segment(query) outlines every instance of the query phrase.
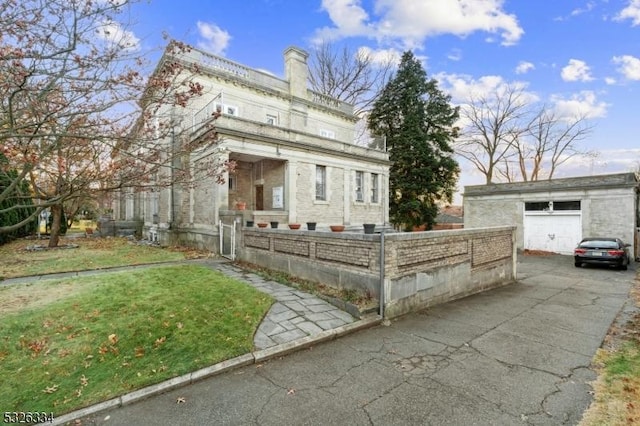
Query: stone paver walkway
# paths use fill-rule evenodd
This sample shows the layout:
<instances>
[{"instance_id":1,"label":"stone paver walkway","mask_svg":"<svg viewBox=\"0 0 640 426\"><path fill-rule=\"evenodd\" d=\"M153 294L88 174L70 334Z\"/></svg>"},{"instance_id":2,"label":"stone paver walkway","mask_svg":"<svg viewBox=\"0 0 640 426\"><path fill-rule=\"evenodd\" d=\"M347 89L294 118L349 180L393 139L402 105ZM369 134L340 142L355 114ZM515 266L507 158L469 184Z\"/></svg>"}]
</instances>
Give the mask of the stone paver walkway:
<instances>
[{"instance_id":1,"label":"stone paver walkway","mask_svg":"<svg viewBox=\"0 0 640 426\"><path fill-rule=\"evenodd\" d=\"M276 301L263 320L254 337L254 344L257 349L265 349L305 337L315 335L323 331L337 328L356 321L351 315L314 295L300 291L273 281L266 280L258 275L248 272L229 263L213 262L207 262L208 266L218 270L226 275L247 283L253 286L257 289L274 297Z\"/></svg>"}]
</instances>

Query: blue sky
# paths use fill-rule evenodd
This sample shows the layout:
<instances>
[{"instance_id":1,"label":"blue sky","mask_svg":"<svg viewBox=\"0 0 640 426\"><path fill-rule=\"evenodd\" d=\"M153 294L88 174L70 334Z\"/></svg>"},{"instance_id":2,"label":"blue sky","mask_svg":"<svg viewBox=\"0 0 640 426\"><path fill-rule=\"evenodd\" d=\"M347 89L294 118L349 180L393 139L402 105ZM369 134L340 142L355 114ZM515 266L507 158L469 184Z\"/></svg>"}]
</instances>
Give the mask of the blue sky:
<instances>
[{"instance_id":1,"label":"blue sky","mask_svg":"<svg viewBox=\"0 0 640 426\"><path fill-rule=\"evenodd\" d=\"M283 75L283 51L291 44L310 50L319 39L330 40L336 47L345 45L354 50L364 48L381 57L411 49L424 63L427 73L441 82L440 87L452 95L454 102L471 89L490 91L502 84L517 83L526 85L526 90L544 102L567 111L580 112L592 118L595 129L583 143L585 148L598 151L599 155L595 160L575 161L560 171L556 177L629 171L638 167L640 152L638 141L640 97L640 0L525 0L511 1L489 0L250 0L225 2L200 0L149 0L134 6L132 17L134 25L129 28L145 50L162 44L161 33L254 68L265 69L277 75ZM463 167L461 185L481 182L471 168Z\"/></svg>"}]
</instances>

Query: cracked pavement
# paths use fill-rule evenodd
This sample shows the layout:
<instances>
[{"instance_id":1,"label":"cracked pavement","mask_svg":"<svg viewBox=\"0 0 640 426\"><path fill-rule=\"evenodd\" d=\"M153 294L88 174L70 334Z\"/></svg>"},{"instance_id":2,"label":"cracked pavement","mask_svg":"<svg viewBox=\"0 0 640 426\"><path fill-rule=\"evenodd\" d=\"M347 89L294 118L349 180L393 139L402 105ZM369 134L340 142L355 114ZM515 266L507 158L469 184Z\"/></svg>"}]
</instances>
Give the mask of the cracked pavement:
<instances>
[{"instance_id":1,"label":"cracked pavement","mask_svg":"<svg viewBox=\"0 0 640 426\"><path fill-rule=\"evenodd\" d=\"M635 274L635 263L628 272L591 267L575 268L571 256L529 257L519 257L517 283L445 304L395 320L388 326L377 326L290 355L225 373L130 405L100 413L82 420L82 425L326 425L516 425L575 425L591 401L590 383L596 377L590 367L591 359L602 343L609 327L627 299ZM184 398L184 403L176 404L177 398Z\"/></svg>"}]
</instances>

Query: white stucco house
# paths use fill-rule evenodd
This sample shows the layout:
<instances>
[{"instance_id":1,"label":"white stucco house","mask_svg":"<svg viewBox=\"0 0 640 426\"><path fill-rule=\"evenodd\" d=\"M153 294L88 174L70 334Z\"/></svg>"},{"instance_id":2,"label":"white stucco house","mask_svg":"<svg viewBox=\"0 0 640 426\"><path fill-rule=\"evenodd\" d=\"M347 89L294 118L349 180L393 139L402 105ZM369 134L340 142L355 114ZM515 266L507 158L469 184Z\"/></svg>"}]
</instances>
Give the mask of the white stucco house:
<instances>
[{"instance_id":1,"label":"white stucco house","mask_svg":"<svg viewBox=\"0 0 640 426\"><path fill-rule=\"evenodd\" d=\"M216 111L222 113L214 123L220 142L208 151L192 153L189 160L192 165L213 157L220 161L231 160L236 164L235 171L224 176L224 184L195 177L193 185L159 188L154 192L122 193L114 205L114 217L120 220L139 220L143 222L143 235L166 244L187 244L216 250L219 221L254 222L278 222L283 229L289 223L316 222L318 227L339 224L360 228L363 223L388 224L389 217L388 200L389 156L385 151L359 146L354 143L357 118L353 112L353 106L308 89L308 54L299 48L291 47L284 52L284 79L193 48L174 59L198 65L197 81L204 86L204 95L191 107L174 111L179 116L181 125L194 127L193 138L201 137L199 132Z\"/></svg>"},{"instance_id":2,"label":"white stucco house","mask_svg":"<svg viewBox=\"0 0 640 426\"><path fill-rule=\"evenodd\" d=\"M517 226L516 237L518 249L540 250L565 254L571 254L581 238L603 236L617 237L634 246L634 257L638 257L637 231L639 223L638 191L640 187L637 176L633 173L616 174L576 177L540 181L464 186L464 228L511 225Z\"/></svg>"}]
</instances>

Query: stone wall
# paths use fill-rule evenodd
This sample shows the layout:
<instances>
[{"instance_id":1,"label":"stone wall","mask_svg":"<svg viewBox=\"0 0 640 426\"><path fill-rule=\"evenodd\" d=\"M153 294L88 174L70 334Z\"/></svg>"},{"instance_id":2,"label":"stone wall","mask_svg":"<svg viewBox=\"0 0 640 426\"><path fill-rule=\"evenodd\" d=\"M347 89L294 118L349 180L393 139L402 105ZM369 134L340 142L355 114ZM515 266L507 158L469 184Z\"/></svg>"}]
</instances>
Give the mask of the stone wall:
<instances>
[{"instance_id":1,"label":"stone wall","mask_svg":"<svg viewBox=\"0 0 640 426\"><path fill-rule=\"evenodd\" d=\"M458 298L514 281L516 274L514 227L492 228L437 231L410 233L390 233L384 235L384 284L385 316L393 317ZM365 234L353 232L337 233L316 231L244 228L242 233L238 254L239 259L340 289L353 289L379 297L381 293L381 279L380 262L383 237L379 234Z\"/></svg>"}]
</instances>

